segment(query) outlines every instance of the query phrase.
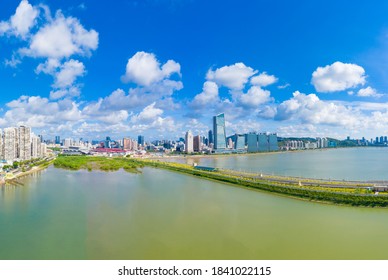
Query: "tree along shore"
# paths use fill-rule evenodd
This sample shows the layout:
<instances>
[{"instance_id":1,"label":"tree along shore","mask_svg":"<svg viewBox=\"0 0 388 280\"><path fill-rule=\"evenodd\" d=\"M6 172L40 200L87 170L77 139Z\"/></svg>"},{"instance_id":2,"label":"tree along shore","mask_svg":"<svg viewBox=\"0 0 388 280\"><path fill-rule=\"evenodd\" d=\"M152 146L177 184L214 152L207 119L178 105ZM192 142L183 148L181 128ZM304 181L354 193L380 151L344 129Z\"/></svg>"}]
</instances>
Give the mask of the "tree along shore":
<instances>
[{"instance_id":1,"label":"tree along shore","mask_svg":"<svg viewBox=\"0 0 388 280\"><path fill-rule=\"evenodd\" d=\"M11 182L19 178L24 176L44 169L51 165L54 161L56 159L52 158L43 158L39 159L36 159L28 160L20 162L16 162L17 164L3 166L3 170L5 169L9 171L3 175L2 179L0 182L3 183L7 182Z\"/></svg>"},{"instance_id":2,"label":"tree along shore","mask_svg":"<svg viewBox=\"0 0 388 280\"><path fill-rule=\"evenodd\" d=\"M307 200L344 205L374 207L388 207L388 194L377 195L363 188L346 188L346 182L343 188L330 187L317 185L301 186L280 182L263 180L256 178L251 178L233 175L218 171L219 170L211 171L199 170L192 166L185 164L158 161L154 160L138 160L132 159L132 161L138 162L151 167L161 168L204 178L232 184L248 188L261 190ZM331 182L327 181L326 184L330 185Z\"/></svg>"}]
</instances>

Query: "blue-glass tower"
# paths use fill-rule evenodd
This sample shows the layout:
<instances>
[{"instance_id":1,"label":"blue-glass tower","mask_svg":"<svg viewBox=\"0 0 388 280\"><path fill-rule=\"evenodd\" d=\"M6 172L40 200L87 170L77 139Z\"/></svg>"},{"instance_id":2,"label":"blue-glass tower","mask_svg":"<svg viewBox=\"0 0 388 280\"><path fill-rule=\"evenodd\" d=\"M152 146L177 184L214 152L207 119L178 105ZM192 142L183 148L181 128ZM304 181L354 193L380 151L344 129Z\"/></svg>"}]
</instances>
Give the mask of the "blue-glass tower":
<instances>
[{"instance_id":1,"label":"blue-glass tower","mask_svg":"<svg viewBox=\"0 0 388 280\"><path fill-rule=\"evenodd\" d=\"M213 121L214 143L214 148L215 150L226 149L226 139L225 124L225 120L224 113L218 115L213 117Z\"/></svg>"}]
</instances>

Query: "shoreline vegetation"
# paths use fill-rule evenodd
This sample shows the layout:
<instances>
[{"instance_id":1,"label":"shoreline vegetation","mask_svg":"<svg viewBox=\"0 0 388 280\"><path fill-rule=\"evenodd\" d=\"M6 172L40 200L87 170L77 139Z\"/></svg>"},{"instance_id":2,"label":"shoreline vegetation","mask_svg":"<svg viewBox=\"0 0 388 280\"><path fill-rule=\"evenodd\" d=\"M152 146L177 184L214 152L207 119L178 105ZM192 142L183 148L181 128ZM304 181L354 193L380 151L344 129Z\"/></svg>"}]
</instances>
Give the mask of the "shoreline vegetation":
<instances>
[{"instance_id":1,"label":"shoreline vegetation","mask_svg":"<svg viewBox=\"0 0 388 280\"><path fill-rule=\"evenodd\" d=\"M319 180L321 184L326 184L326 186L322 186L318 184L318 180L308 179L301 179L296 183L284 183L284 181L270 180L254 177L237 175L232 172L228 173L231 170L226 170L206 171L197 169L189 165L177 163L164 162L152 160L134 160L144 163L144 165L178 172L200 177L206 179L214 180L239 186L244 188L253 189L274 193L290 197L311 201L343 205L373 207L388 207L388 195L384 194L376 195L368 189L370 184L366 182L350 182L344 181L342 188L336 185L338 181L331 187L332 181ZM310 180L314 181L309 185L303 185ZM278 178L288 178L286 177L274 176ZM358 188L354 183L359 184Z\"/></svg>"},{"instance_id":2,"label":"shoreline vegetation","mask_svg":"<svg viewBox=\"0 0 388 280\"><path fill-rule=\"evenodd\" d=\"M27 168L23 167L22 170L16 170L16 172L7 172L4 177L2 177L1 183L10 183L15 182L15 180L22 177L38 171L40 171L46 168L52 164L55 160L55 158L48 158L46 159L41 159L37 161L32 161L32 165L28 166Z\"/></svg>"},{"instance_id":3,"label":"shoreline vegetation","mask_svg":"<svg viewBox=\"0 0 388 280\"><path fill-rule=\"evenodd\" d=\"M274 193L285 196L310 201L342 205L373 207L388 207L388 192L374 192L374 182L350 181L326 180L281 176L256 173L251 173L232 170L192 166L187 164L150 159L113 157L79 156L68 156L60 155L56 158L40 162L28 170L14 174L6 174L4 182L12 181L20 177L43 169L52 164L57 168L61 168L71 170L78 170L82 169L90 171L94 170L109 171L117 171L121 169L133 173L139 173L144 166L168 170L219 182L230 184L244 188Z\"/></svg>"},{"instance_id":4,"label":"shoreline vegetation","mask_svg":"<svg viewBox=\"0 0 388 280\"><path fill-rule=\"evenodd\" d=\"M82 156L69 156L59 155L54 162L54 167L72 170L76 170L85 169L89 171L95 170L108 171L117 171L123 169L128 172L136 173L139 172L138 168L143 168L144 164L140 162L131 160L127 158L123 158L113 157L112 158L106 157Z\"/></svg>"},{"instance_id":5,"label":"shoreline vegetation","mask_svg":"<svg viewBox=\"0 0 388 280\"><path fill-rule=\"evenodd\" d=\"M164 169L202 178L230 184L249 189L254 189L278 194L290 197L312 201L343 205L373 207L388 207L388 194L383 192L376 195L372 189L374 185L370 182L352 181L344 181L324 180L268 175L242 172L231 170L211 168L208 170L185 164L179 163L147 159L123 158L92 157L88 156L59 156L54 162L54 167L74 170L85 169L89 171L95 170L110 171L115 171L122 169L128 172L142 172L138 169L146 166L156 168Z\"/></svg>"}]
</instances>

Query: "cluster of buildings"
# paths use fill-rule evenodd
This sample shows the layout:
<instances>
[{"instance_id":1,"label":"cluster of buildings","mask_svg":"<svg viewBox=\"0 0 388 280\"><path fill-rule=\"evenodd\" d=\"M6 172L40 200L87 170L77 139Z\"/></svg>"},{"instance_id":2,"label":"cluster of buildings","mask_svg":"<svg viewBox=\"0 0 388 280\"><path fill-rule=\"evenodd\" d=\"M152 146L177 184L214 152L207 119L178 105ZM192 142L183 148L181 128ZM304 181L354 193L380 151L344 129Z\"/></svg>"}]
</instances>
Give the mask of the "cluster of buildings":
<instances>
[{"instance_id":1,"label":"cluster of buildings","mask_svg":"<svg viewBox=\"0 0 388 280\"><path fill-rule=\"evenodd\" d=\"M82 138L77 140L70 138L66 138L61 140L60 136L55 136L54 147L62 148L62 154L73 155L92 154L108 156L111 155L123 155L132 154L135 152L144 153L145 145L144 136L139 135L137 140L127 137L117 140L113 140L109 135L103 140L84 141Z\"/></svg>"},{"instance_id":2,"label":"cluster of buildings","mask_svg":"<svg viewBox=\"0 0 388 280\"><path fill-rule=\"evenodd\" d=\"M291 150L312 149L316 149L327 148L336 147L336 146L335 142L330 141L326 138L321 138L319 137L314 140L316 141L312 141L306 140L308 141L298 140L290 140L284 141L284 145L282 146L282 150Z\"/></svg>"},{"instance_id":3,"label":"cluster of buildings","mask_svg":"<svg viewBox=\"0 0 388 280\"><path fill-rule=\"evenodd\" d=\"M388 146L388 137L386 136L376 136L375 139L371 138L370 140L365 139L365 137L362 137L362 139L350 139L349 135L347 138L347 141L351 141L355 143L356 145L365 146Z\"/></svg>"},{"instance_id":4,"label":"cluster of buildings","mask_svg":"<svg viewBox=\"0 0 388 280\"><path fill-rule=\"evenodd\" d=\"M43 140L41 136L37 136L32 133L30 127L24 126L14 127L4 128L4 130L0 132L0 158L3 163L8 162L6 163L11 164L15 161L19 161L32 160L30 159L45 157L47 153L47 147Z\"/></svg>"},{"instance_id":5,"label":"cluster of buildings","mask_svg":"<svg viewBox=\"0 0 388 280\"><path fill-rule=\"evenodd\" d=\"M208 131L208 138L200 136L201 135L194 136L190 130L186 132L185 141L184 152L189 153L197 152L228 153L260 152L275 151L279 150L277 135L274 133L260 133L236 134L226 137L225 117L223 113L213 117L213 130Z\"/></svg>"}]
</instances>

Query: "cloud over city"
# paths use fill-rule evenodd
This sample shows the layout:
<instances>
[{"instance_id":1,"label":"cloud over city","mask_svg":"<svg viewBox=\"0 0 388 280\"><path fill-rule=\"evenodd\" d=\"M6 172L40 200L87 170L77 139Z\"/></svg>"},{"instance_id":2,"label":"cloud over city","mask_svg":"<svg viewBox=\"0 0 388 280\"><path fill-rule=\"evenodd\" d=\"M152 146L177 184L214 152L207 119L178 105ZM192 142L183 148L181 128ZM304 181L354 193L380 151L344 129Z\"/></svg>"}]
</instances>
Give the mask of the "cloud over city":
<instances>
[{"instance_id":1,"label":"cloud over city","mask_svg":"<svg viewBox=\"0 0 388 280\"><path fill-rule=\"evenodd\" d=\"M179 137L191 126L202 133L211 128L211 117L224 111L228 127L228 133L255 131L271 131L286 135L290 134L311 136L331 128L334 135L345 135L356 131L377 129L388 132L388 122L384 120L388 113L388 102L385 89L379 86L362 62L355 59L351 63L337 58L328 63L318 63L298 76L285 72L283 68L288 67L278 63L262 62L242 53L228 57L226 61L207 56L206 61L196 64L195 70L188 71L191 66L184 54L160 50L151 44L144 44L144 48L137 49L130 44L122 46L110 42L109 32L93 21L81 16L89 9L54 9L47 4L23 0L15 6L10 14L0 19L0 44L8 50L0 52L0 58L6 79L11 81L19 76L29 77L30 84L3 101L0 126L26 124L49 134L60 132L69 135L83 135L90 137L100 137L110 133L119 136L141 132L149 136L164 135L171 137ZM103 46L104 57L115 52L115 48L121 48L111 68L95 63ZM89 73L94 71L92 79L96 85L90 87ZM127 30L129 35L135 31L132 27ZM33 88L38 83L44 85L38 89ZM105 76L109 77L105 86Z\"/></svg>"}]
</instances>

